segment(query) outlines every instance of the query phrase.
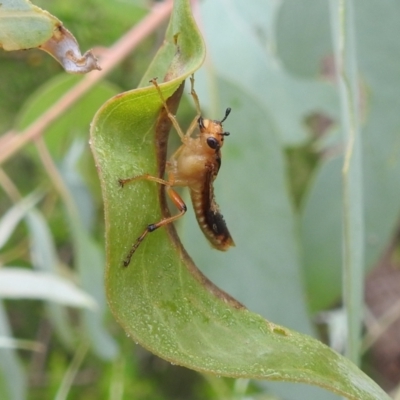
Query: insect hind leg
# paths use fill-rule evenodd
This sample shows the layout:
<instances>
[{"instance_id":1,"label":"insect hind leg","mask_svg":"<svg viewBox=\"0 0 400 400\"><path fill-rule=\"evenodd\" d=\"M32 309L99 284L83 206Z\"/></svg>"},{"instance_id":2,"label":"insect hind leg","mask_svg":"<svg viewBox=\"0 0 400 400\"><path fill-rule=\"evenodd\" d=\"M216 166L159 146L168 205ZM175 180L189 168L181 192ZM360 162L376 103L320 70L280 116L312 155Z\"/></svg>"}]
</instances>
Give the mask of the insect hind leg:
<instances>
[{"instance_id":1,"label":"insect hind leg","mask_svg":"<svg viewBox=\"0 0 400 400\"><path fill-rule=\"evenodd\" d=\"M161 220L157 223L149 224L141 235L140 235L132 246L129 252L122 263L126 268L130 263L131 259L137 249L148 234L163 226L167 225L173 222L181 217L186 213L187 209L186 205L180 196L176 191L171 188L170 183L159 178L155 177L145 174L135 178L138 179L144 179L157 182L157 183L164 184L167 188L167 193L176 207L178 208L179 212L178 214Z\"/></svg>"}]
</instances>

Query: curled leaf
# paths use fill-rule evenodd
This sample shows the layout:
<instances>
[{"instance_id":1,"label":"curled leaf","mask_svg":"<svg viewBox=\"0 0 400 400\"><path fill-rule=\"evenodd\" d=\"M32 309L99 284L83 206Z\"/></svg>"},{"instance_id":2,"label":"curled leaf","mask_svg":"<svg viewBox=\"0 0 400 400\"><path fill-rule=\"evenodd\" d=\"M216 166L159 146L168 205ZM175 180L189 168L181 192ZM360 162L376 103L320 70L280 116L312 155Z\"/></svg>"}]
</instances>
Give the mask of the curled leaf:
<instances>
[{"instance_id":1,"label":"curled leaf","mask_svg":"<svg viewBox=\"0 0 400 400\"><path fill-rule=\"evenodd\" d=\"M40 46L39 49L46 51L56 59L64 68L67 72L74 73L87 73L94 69L101 70L96 58L90 50L81 55L79 47L75 37L62 25L58 25L55 29L51 38Z\"/></svg>"},{"instance_id":2,"label":"curled leaf","mask_svg":"<svg viewBox=\"0 0 400 400\"><path fill-rule=\"evenodd\" d=\"M27 49L36 47L45 51L52 55L64 68L67 72L74 73L85 73L95 69L100 69L96 59L90 51L86 52L82 57L77 41L73 36L62 24L58 19L46 11L34 5L28 0L3 0L0 5L0 47L8 51Z\"/></svg>"}]
</instances>

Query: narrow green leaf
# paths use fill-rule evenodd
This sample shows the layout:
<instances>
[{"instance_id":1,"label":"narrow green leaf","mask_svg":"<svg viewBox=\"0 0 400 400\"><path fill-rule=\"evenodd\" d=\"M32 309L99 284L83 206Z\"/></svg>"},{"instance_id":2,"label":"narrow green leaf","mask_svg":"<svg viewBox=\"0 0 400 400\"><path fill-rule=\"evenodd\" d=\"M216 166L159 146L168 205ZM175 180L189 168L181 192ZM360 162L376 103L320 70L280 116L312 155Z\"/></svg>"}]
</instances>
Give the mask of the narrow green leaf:
<instances>
[{"instance_id":1,"label":"narrow green leaf","mask_svg":"<svg viewBox=\"0 0 400 400\"><path fill-rule=\"evenodd\" d=\"M91 135L92 147L100 177L105 205L107 256L106 282L108 301L115 317L132 339L167 360L196 370L223 376L301 382L319 386L352 399L388 399L387 395L352 363L315 339L278 326L247 310L242 305L211 283L196 267L181 245L172 225L149 234L135 253L129 266L125 268L122 263L133 242L149 223L156 222L167 214L164 197L155 183L143 181L128 185L123 189L118 186L118 179L146 173L157 175L164 171L166 136L170 125L157 92L152 86L122 94L110 100L99 110L93 122ZM190 67L183 64L177 69L175 60L171 59L175 80L162 84L164 98L170 98L182 81L199 67L203 59L204 51L190 54ZM187 1L176 1L175 13L184 9L179 21L182 26L193 23ZM181 52L185 47L180 43L192 40L199 33L193 24L193 30L178 36L179 58L185 59ZM169 105L174 113L181 92L176 92ZM166 36L169 43L174 39L170 36Z\"/></svg>"}]
</instances>

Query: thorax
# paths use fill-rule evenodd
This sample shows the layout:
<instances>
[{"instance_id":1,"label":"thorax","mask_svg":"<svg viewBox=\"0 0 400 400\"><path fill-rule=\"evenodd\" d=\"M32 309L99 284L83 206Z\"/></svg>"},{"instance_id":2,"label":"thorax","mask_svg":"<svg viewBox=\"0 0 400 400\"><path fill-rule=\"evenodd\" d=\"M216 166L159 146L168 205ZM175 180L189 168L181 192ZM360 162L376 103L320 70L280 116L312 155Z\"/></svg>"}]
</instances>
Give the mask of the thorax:
<instances>
[{"instance_id":1,"label":"thorax","mask_svg":"<svg viewBox=\"0 0 400 400\"><path fill-rule=\"evenodd\" d=\"M201 186L205 178L207 172L206 165L212 163L217 163L217 154L210 156L210 154L205 152L199 138L187 138L187 140L172 156L167 164L167 171L170 178L172 178L175 186L187 186L192 189L196 189Z\"/></svg>"}]
</instances>

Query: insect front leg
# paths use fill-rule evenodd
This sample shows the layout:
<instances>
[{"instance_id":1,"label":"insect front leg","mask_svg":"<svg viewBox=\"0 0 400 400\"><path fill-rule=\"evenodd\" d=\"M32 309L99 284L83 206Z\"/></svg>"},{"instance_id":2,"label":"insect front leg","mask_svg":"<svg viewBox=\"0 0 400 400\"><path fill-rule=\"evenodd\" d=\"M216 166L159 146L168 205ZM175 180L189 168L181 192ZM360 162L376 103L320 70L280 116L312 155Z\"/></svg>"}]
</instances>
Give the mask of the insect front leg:
<instances>
[{"instance_id":1,"label":"insect front leg","mask_svg":"<svg viewBox=\"0 0 400 400\"><path fill-rule=\"evenodd\" d=\"M190 93L193 99L195 105L196 111L196 115L194 119L192 121L186 133L186 137L190 137L194 131L198 126L198 122L200 117L201 117L201 112L199 99L197 94L194 89L194 85L195 79L194 81L194 76L193 74L190 78L191 86L191 91Z\"/></svg>"},{"instance_id":2,"label":"insect front leg","mask_svg":"<svg viewBox=\"0 0 400 400\"><path fill-rule=\"evenodd\" d=\"M194 83L195 81L194 76L193 74L190 78L191 86L191 94L193 98L195 104L197 116L198 118L201 114L201 111L199 99L197 94L194 88Z\"/></svg>"},{"instance_id":3,"label":"insect front leg","mask_svg":"<svg viewBox=\"0 0 400 400\"><path fill-rule=\"evenodd\" d=\"M147 234L152 232L161 227L173 222L178 219L186 213L187 209L186 205L180 196L176 191L172 189L171 182L147 174L142 175L126 179L119 179L119 182L122 187L126 184L138 180L147 180L155 182L166 186L168 195L179 211L177 215L166 218L156 223L149 224L141 235L137 238L123 262L123 264L126 268L130 263L131 259L135 252L142 242L147 235Z\"/></svg>"},{"instance_id":4,"label":"insect front leg","mask_svg":"<svg viewBox=\"0 0 400 400\"><path fill-rule=\"evenodd\" d=\"M161 91L161 90L157 82L156 78L154 78L149 81L155 86L155 87L162 101L163 105L163 106L167 112L169 118L175 129L183 142L185 141L185 135L178 122L175 116L170 111Z\"/></svg>"}]
</instances>

